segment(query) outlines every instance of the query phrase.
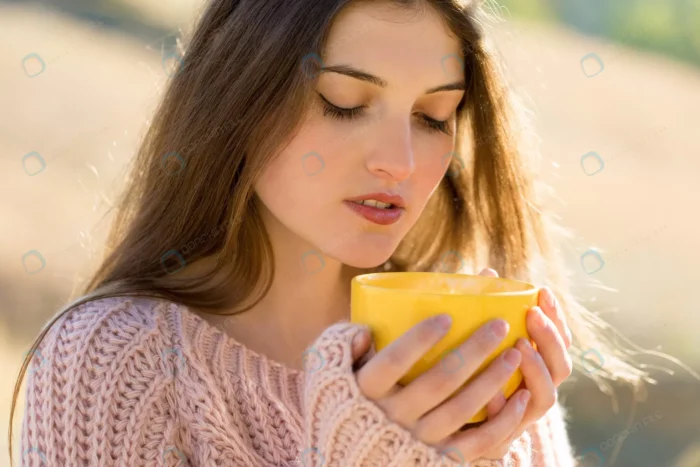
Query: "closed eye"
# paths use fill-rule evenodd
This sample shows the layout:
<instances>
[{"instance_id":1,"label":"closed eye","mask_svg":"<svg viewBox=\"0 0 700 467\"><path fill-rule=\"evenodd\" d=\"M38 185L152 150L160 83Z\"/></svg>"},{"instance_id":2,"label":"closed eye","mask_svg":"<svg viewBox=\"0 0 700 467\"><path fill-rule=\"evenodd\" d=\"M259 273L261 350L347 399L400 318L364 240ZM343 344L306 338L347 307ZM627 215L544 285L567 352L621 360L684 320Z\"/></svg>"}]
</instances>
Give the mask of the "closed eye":
<instances>
[{"instance_id":1,"label":"closed eye","mask_svg":"<svg viewBox=\"0 0 700 467\"><path fill-rule=\"evenodd\" d=\"M322 94L318 93L323 103L324 107L323 115L325 116L329 115L334 118L340 120L350 120L361 117L365 115L365 110L367 106L361 106L348 109L336 106L328 101ZM440 132L451 136L449 125L447 120L443 121L437 120L421 113L420 115L428 131L433 132Z\"/></svg>"}]
</instances>

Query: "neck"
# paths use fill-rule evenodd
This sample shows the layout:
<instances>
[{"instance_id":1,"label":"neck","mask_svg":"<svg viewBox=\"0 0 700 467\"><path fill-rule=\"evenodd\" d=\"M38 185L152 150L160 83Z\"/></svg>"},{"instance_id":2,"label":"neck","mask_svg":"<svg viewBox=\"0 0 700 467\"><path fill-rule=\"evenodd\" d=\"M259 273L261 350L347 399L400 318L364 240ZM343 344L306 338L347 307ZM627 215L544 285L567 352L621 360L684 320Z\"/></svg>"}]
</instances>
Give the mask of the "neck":
<instances>
[{"instance_id":1,"label":"neck","mask_svg":"<svg viewBox=\"0 0 700 467\"><path fill-rule=\"evenodd\" d=\"M201 316L206 320L221 325L229 335L244 345L290 367L301 369L302 354L325 329L334 323L350 318L350 294L352 277L370 271L349 266L325 254L308 254L314 247L289 230L262 207L261 212L273 248L274 274L271 285L264 298L247 311L229 316ZM245 303L235 309L240 310L251 303ZM223 315L236 310L221 310Z\"/></svg>"},{"instance_id":2,"label":"neck","mask_svg":"<svg viewBox=\"0 0 700 467\"><path fill-rule=\"evenodd\" d=\"M277 274L267 294L261 301L248 311L220 319L225 331L235 339L248 347L292 368L302 370L302 354L327 327L341 320L350 319L350 291L351 279L362 271L339 264L319 277L297 274L293 281L285 280L283 275ZM326 268L332 265L326 264Z\"/></svg>"}]
</instances>

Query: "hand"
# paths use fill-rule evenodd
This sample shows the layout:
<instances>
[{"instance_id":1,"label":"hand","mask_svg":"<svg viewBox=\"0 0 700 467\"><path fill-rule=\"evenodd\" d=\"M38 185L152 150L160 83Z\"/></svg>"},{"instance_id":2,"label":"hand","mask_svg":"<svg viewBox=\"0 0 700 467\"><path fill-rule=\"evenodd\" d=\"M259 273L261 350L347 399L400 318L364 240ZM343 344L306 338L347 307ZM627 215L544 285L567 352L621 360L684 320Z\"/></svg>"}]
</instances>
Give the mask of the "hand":
<instances>
[{"instance_id":1,"label":"hand","mask_svg":"<svg viewBox=\"0 0 700 467\"><path fill-rule=\"evenodd\" d=\"M520 366L524 381L520 388L525 387L531 391L532 397L523 418L503 444L485 453L483 457L490 459L500 459L506 455L510 448L511 443L523 434L527 428L541 418L557 401L557 387L572 373L572 363L567 351L572 342L571 332L567 326L563 311L550 289L543 286L538 297L538 305L528 311L527 322L528 333L537 346L536 351L527 340L519 340L516 346L522 353L522 362ZM491 400L487 406L488 418L496 417L506 404L506 400L502 393ZM489 275L499 277L495 270L487 269Z\"/></svg>"},{"instance_id":2,"label":"hand","mask_svg":"<svg viewBox=\"0 0 700 467\"><path fill-rule=\"evenodd\" d=\"M454 397L449 397L467 381L490 354L495 351L508 332L508 323L500 319L494 320L481 327L456 350L468 357L458 370L447 373L438 364L405 386L397 385L398 380L436 344L444 337L448 329L440 326L439 321L433 317L423 321L367 360L356 372L358 385L365 396L379 406L391 420L409 430L415 438L446 451L456 451L460 457L448 456L459 462L469 462L502 445L512 436L513 428L521 425L529 396L529 389L520 389L502 406L498 413L478 427L461 432L460 428L497 394L519 366L522 352L513 348L507 350L493 361L482 373L457 393ZM371 340L368 333L362 332L353 341L353 362L369 351Z\"/></svg>"}]
</instances>

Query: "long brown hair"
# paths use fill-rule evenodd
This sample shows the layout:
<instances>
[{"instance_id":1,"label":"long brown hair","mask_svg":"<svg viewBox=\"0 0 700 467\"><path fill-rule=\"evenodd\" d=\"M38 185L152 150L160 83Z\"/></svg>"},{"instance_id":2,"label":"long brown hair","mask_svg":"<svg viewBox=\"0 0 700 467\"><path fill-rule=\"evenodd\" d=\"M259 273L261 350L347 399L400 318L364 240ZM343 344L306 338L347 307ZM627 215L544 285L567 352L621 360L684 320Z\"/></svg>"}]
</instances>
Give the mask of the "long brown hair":
<instances>
[{"instance_id":1,"label":"long brown hair","mask_svg":"<svg viewBox=\"0 0 700 467\"><path fill-rule=\"evenodd\" d=\"M52 325L64 314L87 301L116 296L139 296L170 300L216 314L247 301L251 304L238 310L242 313L255 305L269 289L274 272L271 246L254 201L254 181L301 122L314 87L305 58L316 52L321 60L332 20L345 7L359 0L316 0L285 2L278 0L211 0L193 30L179 68L170 81L135 157L132 171L118 203L103 259L77 299L62 308L40 334L23 363L14 389L9 428L10 459L12 455L12 422L19 390L32 356ZM647 375L626 361L626 356L601 335L607 325L571 297L557 250L551 247L553 236L564 231L538 209L530 166L537 154L514 135L527 134L527 124L504 78L504 71L483 32L483 23L491 17L475 2L460 0L392 0L404 9L433 6L462 45L467 90L457 113L457 144L448 171L420 218L388 262L370 271L444 271L462 262L465 271L475 271L478 264L496 269L500 275L550 286L564 308L574 339L573 354L594 347L605 359L605 365L590 376L603 387L605 379L626 381L638 386ZM217 258L208 267L178 269L173 260L189 266L204 258Z\"/></svg>"}]
</instances>

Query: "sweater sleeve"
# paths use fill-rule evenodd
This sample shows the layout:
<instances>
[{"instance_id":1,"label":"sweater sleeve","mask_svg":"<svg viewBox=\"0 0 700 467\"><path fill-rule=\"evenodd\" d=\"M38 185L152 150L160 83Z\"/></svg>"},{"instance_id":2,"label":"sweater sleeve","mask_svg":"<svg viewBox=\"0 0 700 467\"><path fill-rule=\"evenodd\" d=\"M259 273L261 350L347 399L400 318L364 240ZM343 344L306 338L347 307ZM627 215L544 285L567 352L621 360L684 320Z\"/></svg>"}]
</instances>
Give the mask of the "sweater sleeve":
<instances>
[{"instance_id":1,"label":"sweater sleeve","mask_svg":"<svg viewBox=\"0 0 700 467\"><path fill-rule=\"evenodd\" d=\"M347 322L340 322L328 328L306 352L304 397L305 441L300 461L304 467L363 467L367 466L476 467L573 467L574 464L560 410L558 405L517 439L506 456L498 461L480 458L470 462L453 460L433 446L421 442L400 425L391 421L381 409L362 394L352 368L351 341L361 327Z\"/></svg>"},{"instance_id":2,"label":"sweater sleeve","mask_svg":"<svg viewBox=\"0 0 700 467\"><path fill-rule=\"evenodd\" d=\"M356 381L352 366L351 342L360 327L351 323L341 322L328 328L306 352L305 365L304 409L305 421L305 445L301 455L301 465L319 467L412 466L438 467L463 467L467 464L454 461L436 448L421 442L399 424L392 422L378 406L364 396Z\"/></svg>"},{"instance_id":3,"label":"sweater sleeve","mask_svg":"<svg viewBox=\"0 0 700 467\"><path fill-rule=\"evenodd\" d=\"M130 302L96 301L77 306L53 325L34 354L27 372L26 401L22 426L20 463L22 467L59 466L179 466L184 458L179 441L172 370L176 356L163 351L168 346L163 338L166 325L162 316L142 314Z\"/></svg>"}]
</instances>

